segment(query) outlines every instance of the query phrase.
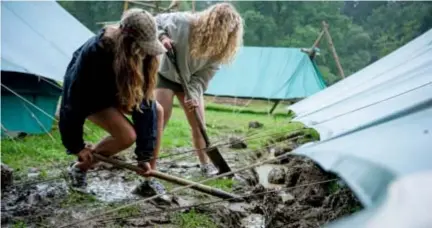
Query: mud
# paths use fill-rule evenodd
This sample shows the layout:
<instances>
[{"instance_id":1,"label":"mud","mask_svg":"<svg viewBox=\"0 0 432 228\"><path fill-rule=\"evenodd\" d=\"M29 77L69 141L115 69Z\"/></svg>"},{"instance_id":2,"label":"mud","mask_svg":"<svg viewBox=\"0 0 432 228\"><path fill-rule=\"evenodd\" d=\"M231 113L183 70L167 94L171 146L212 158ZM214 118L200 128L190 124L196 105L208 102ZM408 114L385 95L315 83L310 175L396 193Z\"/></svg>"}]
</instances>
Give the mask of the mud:
<instances>
[{"instance_id":1,"label":"mud","mask_svg":"<svg viewBox=\"0 0 432 228\"><path fill-rule=\"evenodd\" d=\"M9 187L13 184L13 170L9 167L6 165L2 163L1 166L1 190L7 189Z\"/></svg>"},{"instance_id":2,"label":"mud","mask_svg":"<svg viewBox=\"0 0 432 228\"><path fill-rule=\"evenodd\" d=\"M206 214L219 227L245 227L249 228L280 227L298 228L317 227L358 210L361 206L349 189L340 185L335 181L322 184L311 184L337 178L322 170L310 160L292 155L277 164L267 164L236 174L231 191L237 194L247 195L244 202L236 203L226 201L204 206L194 207L195 212ZM14 227L14 224L23 223L30 227L56 227L144 198L132 192L144 180L133 173L105 165L100 165L88 178L90 194L85 196L72 192L64 179L33 185L13 186L2 193L1 209L2 217L2 227ZM215 200L215 198L190 190L169 196L170 201L163 203L157 200L151 201L118 213L81 225L85 227L176 227L174 213L163 212L149 215L148 211L164 211L170 208L187 206ZM272 139L266 148L256 153L244 151L240 152L226 147L220 149L232 169L241 168L256 161L251 159L265 159L290 152L299 145L298 136L308 138L300 134L293 134L284 137ZM159 170L188 179L201 178L195 155L176 161L176 157L158 161ZM122 154L119 158L129 162L133 162L133 156ZM271 146L271 142L282 142L277 146ZM176 212L181 213L189 212L190 208ZM38 173L35 169L27 173ZM276 178L278 181L268 181Z\"/></svg>"}]
</instances>

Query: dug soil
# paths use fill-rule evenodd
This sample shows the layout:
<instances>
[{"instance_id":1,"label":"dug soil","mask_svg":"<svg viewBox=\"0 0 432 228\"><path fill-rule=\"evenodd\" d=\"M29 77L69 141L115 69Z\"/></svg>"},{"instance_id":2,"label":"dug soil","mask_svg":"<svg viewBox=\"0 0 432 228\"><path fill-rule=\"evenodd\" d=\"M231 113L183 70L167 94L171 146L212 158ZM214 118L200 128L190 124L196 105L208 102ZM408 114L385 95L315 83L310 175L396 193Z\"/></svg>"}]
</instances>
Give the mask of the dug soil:
<instances>
[{"instance_id":1,"label":"dug soil","mask_svg":"<svg viewBox=\"0 0 432 228\"><path fill-rule=\"evenodd\" d=\"M187 212L203 215L218 227L290 227L294 228L319 227L340 217L348 215L362 207L351 191L335 176L325 172L307 158L289 155L285 159L239 173L232 182L225 180L214 182L212 186L221 187L244 197L243 202L232 202L224 201L211 204L191 206L217 200L218 199L190 189L176 193L164 199L158 199L120 210L72 227L187 227L182 218ZM65 178L38 183L15 181L12 186L2 190L1 211L2 227L58 227L105 212L119 206L138 201L144 197L132 194L134 188L143 180L133 173L104 164L99 166L89 174L88 181L91 194L83 194L74 192L69 189ZM290 152L311 136L301 135L289 135L269 141L267 147L258 151L248 149L236 150L226 146L221 148L223 155L233 170L241 168L252 163ZM160 160L158 166L160 171L188 179L202 180L194 155L185 153L186 149L179 149L176 153L181 155ZM125 151L119 158L133 163L132 153ZM164 182L168 189L176 187ZM195 227L208 226L197 223ZM36 176L29 174L29 178Z\"/></svg>"}]
</instances>

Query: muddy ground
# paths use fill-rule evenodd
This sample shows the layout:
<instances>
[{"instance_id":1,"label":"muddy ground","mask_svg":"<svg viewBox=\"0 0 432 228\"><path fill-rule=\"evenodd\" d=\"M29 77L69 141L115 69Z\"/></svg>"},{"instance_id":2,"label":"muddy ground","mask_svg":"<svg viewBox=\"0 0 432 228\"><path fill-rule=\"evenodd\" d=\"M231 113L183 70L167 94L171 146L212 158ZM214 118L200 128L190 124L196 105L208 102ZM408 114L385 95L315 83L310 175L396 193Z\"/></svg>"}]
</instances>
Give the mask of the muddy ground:
<instances>
[{"instance_id":1,"label":"muddy ground","mask_svg":"<svg viewBox=\"0 0 432 228\"><path fill-rule=\"evenodd\" d=\"M131 207L86 223L74 227L178 227L179 213L190 212L207 215L218 227L294 227L298 228L319 227L335 219L349 214L361 208L359 203L351 192L333 175L326 173L308 159L291 155L281 161L268 164L241 173L231 182L225 180L219 185L227 190L246 196L243 202L235 203L227 201L169 212L170 209L217 200L218 199L192 190L178 192L164 200L157 200ZM144 198L131 193L141 179L134 173L118 169L105 164L96 168L89 176L89 188L94 195L85 195L73 192L69 189L66 181L62 179L36 184L15 185L2 192L1 209L2 227L58 227ZM312 136L299 134L271 140L266 148L256 151L245 149L241 151L227 147L221 148L224 156L233 170L255 162L289 152L300 144L309 141ZM158 166L160 171L189 179L200 180L199 168L193 155L189 154L186 158L182 155L175 157L161 160ZM132 162L133 158L130 152L123 152L119 158ZM29 170L28 179L38 177L37 169ZM164 182L168 188L176 187ZM329 182L317 184L324 181Z\"/></svg>"}]
</instances>

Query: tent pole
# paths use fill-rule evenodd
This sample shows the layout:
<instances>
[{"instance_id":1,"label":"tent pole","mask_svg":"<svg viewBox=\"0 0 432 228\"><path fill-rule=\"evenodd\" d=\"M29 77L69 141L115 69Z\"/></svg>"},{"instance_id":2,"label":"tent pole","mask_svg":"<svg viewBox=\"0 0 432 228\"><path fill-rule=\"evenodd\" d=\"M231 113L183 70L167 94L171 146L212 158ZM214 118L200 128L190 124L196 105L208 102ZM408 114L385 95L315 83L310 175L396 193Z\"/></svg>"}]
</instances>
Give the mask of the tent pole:
<instances>
[{"instance_id":1,"label":"tent pole","mask_svg":"<svg viewBox=\"0 0 432 228\"><path fill-rule=\"evenodd\" d=\"M274 111L280 102L282 100L275 100L273 105L271 109L270 110L270 114L273 114Z\"/></svg>"},{"instance_id":2,"label":"tent pole","mask_svg":"<svg viewBox=\"0 0 432 228\"><path fill-rule=\"evenodd\" d=\"M127 10L128 8L128 0L125 0L124 3L123 8L123 12Z\"/></svg>"},{"instance_id":3,"label":"tent pole","mask_svg":"<svg viewBox=\"0 0 432 228\"><path fill-rule=\"evenodd\" d=\"M329 44L331 50L333 54L333 56L336 62L336 64L338 68L340 75L342 78L343 80L345 77L345 75L342 67L340 63L339 58L336 51L335 47L330 34L328 30L328 24L324 21L322 21L324 32L325 30L326 37Z\"/></svg>"},{"instance_id":4,"label":"tent pole","mask_svg":"<svg viewBox=\"0 0 432 228\"><path fill-rule=\"evenodd\" d=\"M320 33L313 45L313 49L315 47L319 47L318 46L325 32L324 29L320 32Z\"/></svg>"}]
</instances>

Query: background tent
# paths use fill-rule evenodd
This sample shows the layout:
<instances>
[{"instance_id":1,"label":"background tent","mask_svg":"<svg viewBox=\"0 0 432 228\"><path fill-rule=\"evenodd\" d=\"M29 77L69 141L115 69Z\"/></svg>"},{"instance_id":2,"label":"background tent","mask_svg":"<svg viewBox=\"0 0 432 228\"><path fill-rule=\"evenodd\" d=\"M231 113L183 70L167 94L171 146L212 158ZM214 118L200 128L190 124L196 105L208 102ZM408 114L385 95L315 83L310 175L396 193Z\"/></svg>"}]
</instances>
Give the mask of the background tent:
<instances>
[{"instance_id":1,"label":"background tent","mask_svg":"<svg viewBox=\"0 0 432 228\"><path fill-rule=\"evenodd\" d=\"M63 75L75 49L94 34L54 1L28 1L24 2L8 1L1 3L1 29L2 33L1 42L2 51L1 56L1 77L2 91L1 108L2 133L6 130L11 132L44 133L51 128L54 121L45 114L54 116L61 91L56 81L62 81ZM34 108L32 104L38 107L43 111ZM32 103L25 102L22 98Z\"/></svg>"},{"instance_id":2,"label":"background tent","mask_svg":"<svg viewBox=\"0 0 432 228\"><path fill-rule=\"evenodd\" d=\"M432 154L429 150L432 146L432 120L432 29L399 49L346 79L323 91L290 107L298 116L294 119L318 130L322 141L298 148L294 153L309 157L319 164L323 169L336 173L343 178L368 210L376 209L388 196L388 188L391 183L409 175L432 170ZM358 216L358 224L364 224L369 216ZM361 215L371 215L375 213L364 213Z\"/></svg>"},{"instance_id":3,"label":"background tent","mask_svg":"<svg viewBox=\"0 0 432 228\"><path fill-rule=\"evenodd\" d=\"M218 71L210 84L206 94L211 95L244 98L270 99L277 100L299 98L307 97L325 88L325 84L320 73L314 64L307 55L296 48L275 48L253 47L243 47L240 50L234 62L228 66L224 66Z\"/></svg>"}]
</instances>

